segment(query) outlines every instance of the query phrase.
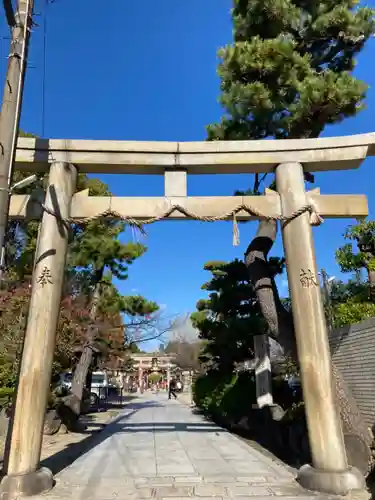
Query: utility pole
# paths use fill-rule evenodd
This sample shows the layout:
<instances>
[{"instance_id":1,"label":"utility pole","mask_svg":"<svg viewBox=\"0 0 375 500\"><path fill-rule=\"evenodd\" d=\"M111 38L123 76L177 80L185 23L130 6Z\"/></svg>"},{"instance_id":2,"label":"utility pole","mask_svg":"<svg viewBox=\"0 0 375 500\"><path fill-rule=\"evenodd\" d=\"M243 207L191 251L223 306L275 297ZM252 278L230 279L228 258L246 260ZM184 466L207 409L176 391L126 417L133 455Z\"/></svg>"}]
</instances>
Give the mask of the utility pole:
<instances>
[{"instance_id":1,"label":"utility pole","mask_svg":"<svg viewBox=\"0 0 375 500\"><path fill-rule=\"evenodd\" d=\"M321 275L323 284L324 300L327 310L327 317L328 329L330 332L333 328L333 316L332 312L331 291L331 284L332 278L328 278L328 276L325 270L326 269L321 269Z\"/></svg>"},{"instance_id":2,"label":"utility pole","mask_svg":"<svg viewBox=\"0 0 375 500\"><path fill-rule=\"evenodd\" d=\"M3 275L5 263L6 230L7 226L11 191L11 184L16 153L23 94L25 74L27 63L28 49L31 29L34 0L18 0L17 11L13 14L11 0L5 0L4 5L7 19L10 24L11 34L11 43L0 117L0 250L0 276Z\"/></svg>"}]
</instances>

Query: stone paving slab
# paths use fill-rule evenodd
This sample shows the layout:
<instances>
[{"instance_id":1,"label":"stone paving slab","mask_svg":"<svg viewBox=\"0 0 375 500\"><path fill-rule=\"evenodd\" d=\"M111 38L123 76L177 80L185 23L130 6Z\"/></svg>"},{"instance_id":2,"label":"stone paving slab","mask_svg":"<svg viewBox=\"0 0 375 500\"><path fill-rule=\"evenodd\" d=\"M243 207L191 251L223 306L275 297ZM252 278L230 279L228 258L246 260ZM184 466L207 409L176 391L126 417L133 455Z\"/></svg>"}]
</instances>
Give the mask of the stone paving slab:
<instances>
[{"instance_id":1,"label":"stone paving slab","mask_svg":"<svg viewBox=\"0 0 375 500\"><path fill-rule=\"evenodd\" d=\"M178 401L168 400L165 394L148 396L144 395L131 402L115 421L109 425L97 437L92 448L56 476L56 486L52 491L37 498L55 500L71 499L76 500L112 500L118 498L125 500L175 500L179 499L200 500L212 499L219 500L245 500L249 498L268 499L281 496L283 500L320 500L324 498L302 489L296 482L288 469L215 424L209 422Z\"/></svg>"}]
</instances>

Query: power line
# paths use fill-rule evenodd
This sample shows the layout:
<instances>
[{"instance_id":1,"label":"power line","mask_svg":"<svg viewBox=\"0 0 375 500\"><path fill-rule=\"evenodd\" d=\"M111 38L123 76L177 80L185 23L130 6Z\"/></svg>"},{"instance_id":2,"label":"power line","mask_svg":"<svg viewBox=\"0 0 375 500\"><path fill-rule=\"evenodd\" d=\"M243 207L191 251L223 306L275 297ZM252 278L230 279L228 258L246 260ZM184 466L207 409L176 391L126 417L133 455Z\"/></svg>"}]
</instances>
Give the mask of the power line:
<instances>
[{"instance_id":1,"label":"power line","mask_svg":"<svg viewBox=\"0 0 375 500\"><path fill-rule=\"evenodd\" d=\"M46 110L46 76L47 54L47 16L48 10L49 0L45 0L44 7L43 25L42 29L43 33L43 51L42 74L42 91L41 114L41 136L44 137L45 135Z\"/></svg>"}]
</instances>

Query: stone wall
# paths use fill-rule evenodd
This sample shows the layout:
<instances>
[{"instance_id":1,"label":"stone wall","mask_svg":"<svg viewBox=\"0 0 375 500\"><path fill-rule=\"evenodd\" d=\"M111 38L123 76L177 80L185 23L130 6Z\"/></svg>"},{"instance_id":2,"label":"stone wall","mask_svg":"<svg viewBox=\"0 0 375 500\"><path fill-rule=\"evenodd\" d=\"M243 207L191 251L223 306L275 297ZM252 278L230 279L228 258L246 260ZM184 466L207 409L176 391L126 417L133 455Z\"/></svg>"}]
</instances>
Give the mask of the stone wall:
<instances>
[{"instance_id":1,"label":"stone wall","mask_svg":"<svg viewBox=\"0 0 375 500\"><path fill-rule=\"evenodd\" d=\"M369 427L375 430L375 317L360 323L334 330L330 336L330 344L333 361L342 373L346 382L351 389L359 407Z\"/></svg>"}]
</instances>

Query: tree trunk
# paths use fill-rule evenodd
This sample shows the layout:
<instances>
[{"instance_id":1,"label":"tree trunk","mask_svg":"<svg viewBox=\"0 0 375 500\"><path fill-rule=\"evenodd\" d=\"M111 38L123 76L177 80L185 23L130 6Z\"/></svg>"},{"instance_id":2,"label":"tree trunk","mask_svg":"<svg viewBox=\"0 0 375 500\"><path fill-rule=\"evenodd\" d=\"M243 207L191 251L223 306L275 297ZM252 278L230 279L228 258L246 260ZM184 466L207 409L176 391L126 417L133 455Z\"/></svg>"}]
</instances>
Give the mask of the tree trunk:
<instances>
[{"instance_id":1,"label":"tree trunk","mask_svg":"<svg viewBox=\"0 0 375 500\"><path fill-rule=\"evenodd\" d=\"M75 414L77 421L83 409L83 398L86 387L86 383L88 379L89 370L93 360L93 350L95 341L96 333L95 325L92 325L87 341L83 348L82 352L74 373L72 383L71 394L65 399L64 404ZM104 270L104 268L97 272L96 280L96 285L92 297L92 301L90 313L90 317L93 323L94 323L96 319L101 290L101 281ZM90 392L91 386L90 382L90 386L86 392Z\"/></svg>"},{"instance_id":2,"label":"tree trunk","mask_svg":"<svg viewBox=\"0 0 375 500\"><path fill-rule=\"evenodd\" d=\"M249 276L253 284L258 298L261 311L267 323L270 337L275 339L282 347L285 353L298 363L295 335L292 314L286 310L280 300L274 277L270 271L267 258L275 240L277 232L277 222L260 221L256 236L250 244L245 255L245 263L248 269ZM357 467L364 472L368 465L371 456L370 449L372 437L361 415L353 396L337 367L333 364L332 368L337 401L339 406L349 464Z\"/></svg>"},{"instance_id":3,"label":"tree trunk","mask_svg":"<svg viewBox=\"0 0 375 500\"><path fill-rule=\"evenodd\" d=\"M81 412L84 392L84 390L86 387L86 381L88 372L93 359L93 352L92 345L88 344L84 346L78 363L75 370L72 382L71 394L73 397L74 402L74 406L73 411L79 416Z\"/></svg>"}]
</instances>

